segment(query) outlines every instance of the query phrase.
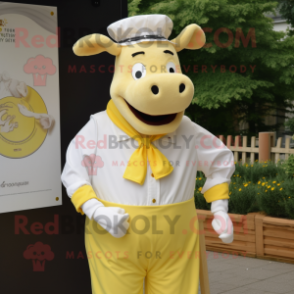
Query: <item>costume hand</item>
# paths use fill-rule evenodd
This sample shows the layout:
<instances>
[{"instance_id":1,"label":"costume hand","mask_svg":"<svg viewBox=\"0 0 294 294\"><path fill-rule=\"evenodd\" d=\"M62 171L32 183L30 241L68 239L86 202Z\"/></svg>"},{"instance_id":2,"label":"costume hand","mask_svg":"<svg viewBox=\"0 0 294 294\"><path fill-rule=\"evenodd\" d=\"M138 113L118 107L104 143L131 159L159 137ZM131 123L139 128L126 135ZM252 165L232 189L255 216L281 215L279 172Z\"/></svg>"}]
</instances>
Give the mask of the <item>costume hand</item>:
<instances>
[{"instance_id":1,"label":"costume hand","mask_svg":"<svg viewBox=\"0 0 294 294\"><path fill-rule=\"evenodd\" d=\"M227 212L228 210L228 200L216 200L218 201L213 201L211 205L211 211L214 215L214 218L212 222L212 226L216 232L219 236L220 240L221 238L224 243L229 243L233 242L234 236L234 231L232 222Z\"/></svg>"},{"instance_id":2,"label":"costume hand","mask_svg":"<svg viewBox=\"0 0 294 294\"><path fill-rule=\"evenodd\" d=\"M90 219L94 219L98 224L106 230L114 237L119 238L125 236L126 232L129 227L128 218L129 220L129 214L125 213L124 209L117 207L106 207L100 202L96 199L90 199L84 203L81 207L83 211Z\"/></svg>"},{"instance_id":3,"label":"costume hand","mask_svg":"<svg viewBox=\"0 0 294 294\"><path fill-rule=\"evenodd\" d=\"M125 210L121 208L117 207L100 207L95 211L93 219L102 227L106 230L114 237L119 238L123 237L126 233L129 226L128 220L129 218L129 214L125 213Z\"/></svg>"}]
</instances>

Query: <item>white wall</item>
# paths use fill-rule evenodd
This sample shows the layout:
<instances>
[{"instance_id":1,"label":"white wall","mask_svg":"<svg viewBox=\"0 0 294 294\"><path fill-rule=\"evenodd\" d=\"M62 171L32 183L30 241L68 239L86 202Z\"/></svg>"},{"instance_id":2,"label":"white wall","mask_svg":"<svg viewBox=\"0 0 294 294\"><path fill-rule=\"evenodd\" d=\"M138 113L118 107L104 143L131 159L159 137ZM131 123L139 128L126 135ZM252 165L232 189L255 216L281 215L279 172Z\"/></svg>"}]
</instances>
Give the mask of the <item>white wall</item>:
<instances>
[{"instance_id":1,"label":"white wall","mask_svg":"<svg viewBox=\"0 0 294 294\"><path fill-rule=\"evenodd\" d=\"M288 24L284 21L279 21L275 22L274 26L274 30L277 31L284 31L284 33L289 26L289 24Z\"/></svg>"}]
</instances>

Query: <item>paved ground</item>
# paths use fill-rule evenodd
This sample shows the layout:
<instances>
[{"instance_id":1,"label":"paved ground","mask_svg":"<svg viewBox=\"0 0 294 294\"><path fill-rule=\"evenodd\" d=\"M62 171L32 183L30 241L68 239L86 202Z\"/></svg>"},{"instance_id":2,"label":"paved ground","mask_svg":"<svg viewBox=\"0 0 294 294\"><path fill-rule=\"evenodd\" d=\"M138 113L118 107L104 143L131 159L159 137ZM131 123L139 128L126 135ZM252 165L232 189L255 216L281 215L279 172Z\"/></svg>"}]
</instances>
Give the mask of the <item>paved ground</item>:
<instances>
[{"instance_id":1,"label":"paved ground","mask_svg":"<svg viewBox=\"0 0 294 294\"><path fill-rule=\"evenodd\" d=\"M221 293L232 294L238 294L242 293L247 294L275 294L279 293L284 294L294 294L294 264L290 264L277 262L244 257L212 252L207 251L210 287L211 294L217 294Z\"/></svg>"}]
</instances>

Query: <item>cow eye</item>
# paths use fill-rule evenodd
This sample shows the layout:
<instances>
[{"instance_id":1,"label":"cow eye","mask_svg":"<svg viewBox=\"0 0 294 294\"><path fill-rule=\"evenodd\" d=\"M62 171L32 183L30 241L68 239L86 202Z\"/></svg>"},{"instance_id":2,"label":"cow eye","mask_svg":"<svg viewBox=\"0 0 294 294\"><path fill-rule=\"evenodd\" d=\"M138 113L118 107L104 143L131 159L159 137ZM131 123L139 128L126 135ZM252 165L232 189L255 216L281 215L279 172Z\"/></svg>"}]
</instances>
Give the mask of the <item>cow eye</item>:
<instances>
[{"instance_id":1,"label":"cow eye","mask_svg":"<svg viewBox=\"0 0 294 294\"><path fill-rule=\"evenodd\" d=\"M146 73L146 69L144 65L140 63L138 63L134 65L132 69L132 75L135 80L141 79L141 78L145 77Z\"/></svg>"},{"instance_id":2,"label":"cow eye","mask_svg":"<svg viewBox=\"0 0 294 294\"><path fill-rule=\"evenodd\" d=\"M172 62L168 62L166 66L167 72L170 73L175 73L176 71L176 67L174 63Z\"/></svg>"}]
</instances>

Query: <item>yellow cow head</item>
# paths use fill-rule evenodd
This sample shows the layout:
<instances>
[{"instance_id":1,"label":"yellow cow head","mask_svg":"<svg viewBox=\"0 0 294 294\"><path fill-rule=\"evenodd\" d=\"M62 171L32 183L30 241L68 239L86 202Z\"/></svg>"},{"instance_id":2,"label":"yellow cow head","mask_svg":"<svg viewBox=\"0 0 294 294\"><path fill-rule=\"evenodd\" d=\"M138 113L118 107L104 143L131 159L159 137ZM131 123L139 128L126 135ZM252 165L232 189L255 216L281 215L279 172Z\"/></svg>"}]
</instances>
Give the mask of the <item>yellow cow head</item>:
<instances>
[{"instance_id":1,"label":"yellow cow head","mask_svg":"<svg viewBox=\"0 0 294 294\"><path fill-rule=\"evenodd\" d=\"M145 41L130 45L122 45L101 34L93 34L82 38L74 45L73 50L76 55L81 56L87 56L99 54L105 51L112 55L116 56L115 65L115 71L110 91L111 96L116 106L125 119L141 134L150 135L165 134L175 131L179 125L184 114L185 109L190 105L194 94L194 87L192 81L180 71L180 63L177 52L186 49L192 50L201 48L205 43L205 35L202 29L196 24L190 24L175 39L171 40Z\"/></svg>"}]
</instances>

